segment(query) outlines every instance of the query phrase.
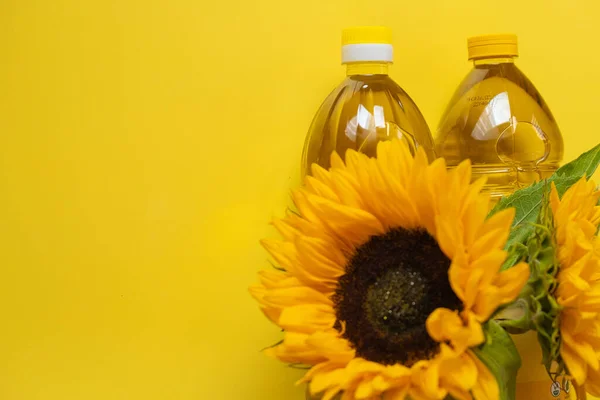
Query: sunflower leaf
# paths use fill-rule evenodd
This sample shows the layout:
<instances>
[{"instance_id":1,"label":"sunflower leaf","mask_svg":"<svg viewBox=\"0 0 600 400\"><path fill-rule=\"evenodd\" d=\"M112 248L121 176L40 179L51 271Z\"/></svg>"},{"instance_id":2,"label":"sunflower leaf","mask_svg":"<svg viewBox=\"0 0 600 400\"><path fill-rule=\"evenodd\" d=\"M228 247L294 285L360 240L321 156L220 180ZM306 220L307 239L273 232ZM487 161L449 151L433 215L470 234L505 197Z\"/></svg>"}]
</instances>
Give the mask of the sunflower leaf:
<instances>
[{"instance_id":1,"label":"sunflower leaf","mask_svg":"<svg viewBox=\"0 0 600 400\"><path fill-rule=\"evenodd\" d=\"M511 195L501 199L490 213L492 215L506 208L514 207L516 211L510 235L505 247L510 251L515 244L524 244L534 231L533 223L537 220L542 203L544 194L550 182L554 183L560 196L583 176L589 177L594 173L600 163L600 144L599 144L576 159L560 168L549 178L517 191ZM509 268L517 262L519 258L517 254L512 253L502 269Z\"/></svg>"},{"instance_id":2,"label":"sunflower leaf","mask_svg":"<svg viewBox=\"0 0 600 400\"><path fill-rule=\"evenodd\" d=\"M565 176L591 176L593 174L600 163L600 143L594 147L581 155L575 160L559 168L556 173Z\"/></svg>"},{"instance_id":3,"label":"sunflower leaf","mask_svg":"<svg viewBox=\"0 0 600 400\"><path fill-rule=\"evenodd\" d=\"M491 320L483 327L486 334L486 343L473 350L476 355L487 367L496 379L499 387L500 394L499 400L515 400L516 392L516 381L517 373L521 366L521 359L515 345L510 336L497 322Z\"/></svg>"}]
</instances>

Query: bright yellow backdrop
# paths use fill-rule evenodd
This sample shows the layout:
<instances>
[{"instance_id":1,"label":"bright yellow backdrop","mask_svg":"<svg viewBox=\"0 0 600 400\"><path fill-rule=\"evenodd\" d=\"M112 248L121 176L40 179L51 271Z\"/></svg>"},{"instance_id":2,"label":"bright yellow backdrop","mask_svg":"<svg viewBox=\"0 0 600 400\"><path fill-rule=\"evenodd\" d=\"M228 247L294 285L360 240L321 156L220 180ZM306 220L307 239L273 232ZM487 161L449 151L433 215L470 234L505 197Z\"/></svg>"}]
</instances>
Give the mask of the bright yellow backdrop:
<instances>
[{"instance_id":1,"label":"bright yellow backdrop","mask_svg":"<svg viewBox=\"0 0 600 400\"><path fill-rule=\"evenodd\" d=\"M279 340L279 331L264 320L246 291L259 268L267 266L267 258L256 242L271 232L266 223L288 205L288 190L298 182L298 163L305 133L318 104L344 76L339 63L339 40L341 27L358 24L384 24L394 28L396 60L392 75L413 97L433 127L455 87L468 69L465 40L468 35L512 31L522 40L520 66L544 94L565 134L568 159L600 140L597 128L600 58L596 49L600 38L600 4L595 1L449 1L259 0L255 1L125 0L2 0L0 10L0 400L139 399L302 399L302 390L291 386L301 373L263 357L258 349Z\"/></svg>"}]
</instances>

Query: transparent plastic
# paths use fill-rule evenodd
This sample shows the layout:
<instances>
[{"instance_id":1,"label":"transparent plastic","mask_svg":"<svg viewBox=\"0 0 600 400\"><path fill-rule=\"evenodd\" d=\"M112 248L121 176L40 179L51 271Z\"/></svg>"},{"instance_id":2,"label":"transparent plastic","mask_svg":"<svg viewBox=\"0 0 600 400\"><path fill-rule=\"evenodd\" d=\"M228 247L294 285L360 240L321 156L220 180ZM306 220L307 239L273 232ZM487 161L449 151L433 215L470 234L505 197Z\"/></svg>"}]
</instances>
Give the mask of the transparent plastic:
<instances>
[{"instance_id":1,"label":"transparent plastic","mask_svg":"<svg viewBox=\"0 0 600 400\"><path fill-rule=\"evenodd\" d=\"M413 101L404 90L387 75L387 64L372 64L348 64L347 78L327 97L314 118L307 136L302 157L302 175L310 174L310 166L315 163L325 168L330 167L330 154L335 151L344 158L347 149L353 149L370 156L375 156L378 142L395 138L405 141L413 153L417 147L423 147L430 159L435 159L434 144L430 131L421 113Z\"/></svg>"},{"instance_id":2,"label":"transparent plastic","mask_svg":"<svg viewBox=\"0 0 600 400\"><path fill-rule=\"evenodd\" d=\"M497 199L533 182L550 176L558 167L563 157L563 139L552 113L532 83L515 65L511 56L506 58L488 58L475 60L473 69L466 77L457 90L441 120L435 139L437 155L445 158L449 167L455 166L465 159L471 159L473 166L473 179L483 176L488 177L486 189Z\"/></svg>"}]
</instances>

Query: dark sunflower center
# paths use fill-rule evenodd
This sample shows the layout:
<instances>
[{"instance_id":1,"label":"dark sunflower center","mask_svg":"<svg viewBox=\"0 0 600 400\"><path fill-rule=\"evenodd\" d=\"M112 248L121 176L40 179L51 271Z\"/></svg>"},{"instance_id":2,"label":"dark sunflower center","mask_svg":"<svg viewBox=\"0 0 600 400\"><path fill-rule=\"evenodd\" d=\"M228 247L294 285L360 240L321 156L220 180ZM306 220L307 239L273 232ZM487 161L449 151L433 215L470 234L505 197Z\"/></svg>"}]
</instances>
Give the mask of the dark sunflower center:
<instances>
[{"instance_id":1,"label":"dark sunflower center","mask_svg":"<svg viewBox=\"0 0 600 400\"><path fill-rule=\"evenodd\" d=\"M449 285L448 274L450 261L441 250L435 240L425 230L409 230L397 228L381 236L373 237L358 249L346 267L346 273L340 278L335 297L338 325L345 321L344 336L352 343L359 357L384 364L402 363L409 366L418 360L431 358L438 351L439 345L429 337L425 327L425 322L430 313L440 306L458 310L462 304Z\"/></svg>"}]
</instances>

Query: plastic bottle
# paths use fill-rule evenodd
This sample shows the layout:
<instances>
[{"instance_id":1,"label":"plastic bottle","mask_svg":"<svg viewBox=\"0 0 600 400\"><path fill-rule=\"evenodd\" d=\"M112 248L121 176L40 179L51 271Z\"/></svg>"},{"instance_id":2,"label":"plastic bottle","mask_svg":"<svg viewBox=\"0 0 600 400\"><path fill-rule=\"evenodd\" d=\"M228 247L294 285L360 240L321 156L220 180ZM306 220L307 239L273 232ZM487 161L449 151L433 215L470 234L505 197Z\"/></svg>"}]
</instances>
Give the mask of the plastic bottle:
<instances>
[{"instance_id":1,"label":"plastic bottle","mask_svg":"<svg viewBox=\"0 0 600 400\"><path fill-rule=\"evenodd\" d=\"M421 145L431 159L435 158L433 140L429 129L420 111L405 91L389 77L388 71L393 58L393 52L390 29L383 27L357 27L344 30L342 37L342 63L346 65L346 79L326 98L314 118L307 136L302 157L302 175L310 174L310 167L314 162L325 168L330 167L330 155L334 150L343 158L347 149L353 149L375 157L377 142L397 138L407 142L412 151Z\"/></svg>"},{"instance_id":2,"label":"plastic bottle","mask_svg":"<svg viewBox=\"0 0 600 400\"><path fill-rule=\"evenodd\" d=\"M437 155L445 158L450 168L468 158L472 160L474 177L487 176L487 189L495 200L537 180L548 177L558 168L563 156L563 139L550 110L532 83L515 65L514 60L518 55L516 35L488 35L468 38L468 55L475 65L458 88L441 120L435 139Z\"/></svg>"}]
</instances>

